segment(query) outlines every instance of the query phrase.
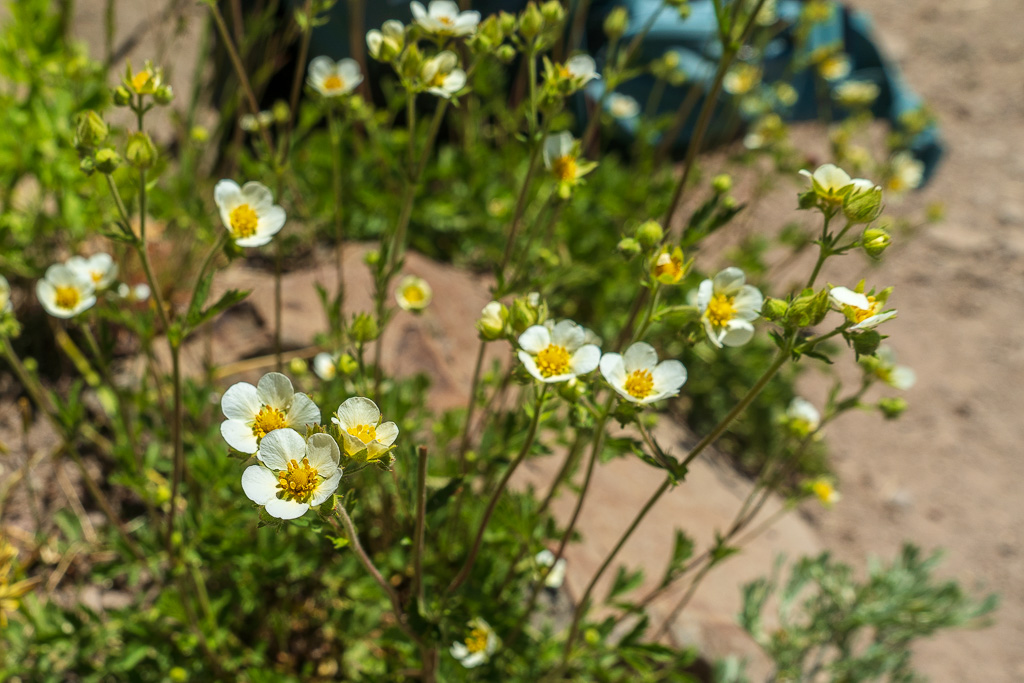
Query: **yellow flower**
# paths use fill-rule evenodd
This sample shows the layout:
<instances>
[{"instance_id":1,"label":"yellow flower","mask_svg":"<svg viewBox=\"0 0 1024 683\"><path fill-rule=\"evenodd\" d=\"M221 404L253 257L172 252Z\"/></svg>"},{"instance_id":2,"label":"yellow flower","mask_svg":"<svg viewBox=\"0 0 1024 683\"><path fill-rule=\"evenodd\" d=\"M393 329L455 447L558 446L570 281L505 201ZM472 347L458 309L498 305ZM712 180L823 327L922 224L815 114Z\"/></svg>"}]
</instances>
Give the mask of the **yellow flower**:
<instances>
[{"instance_id":1,"label":"yellow flower","mask_svg":"<svg viewBox=\"0 0 1024 683\"><path fill-rule=\"evenodd\" d=\"M6 628L8 624L8 615L16 612L20 605L20 598L32 589L39 579L34 579L11 582L11 576L14 572L14 563L17 556L17 552L12 545L0 537L0 629Z\"/></svg>"},{"instance_id":2,"label":"yellow flower","mask_svg":"<svg viewBox=\"0 0 1024 683\"><path fill-rule=\"evenodd\" d=\"M841 499L841 496L832 483L826 479L820 478L810 482L807 486L811 493L817 497L824 506L830 507Z\"/></svg>"}]
</instances>

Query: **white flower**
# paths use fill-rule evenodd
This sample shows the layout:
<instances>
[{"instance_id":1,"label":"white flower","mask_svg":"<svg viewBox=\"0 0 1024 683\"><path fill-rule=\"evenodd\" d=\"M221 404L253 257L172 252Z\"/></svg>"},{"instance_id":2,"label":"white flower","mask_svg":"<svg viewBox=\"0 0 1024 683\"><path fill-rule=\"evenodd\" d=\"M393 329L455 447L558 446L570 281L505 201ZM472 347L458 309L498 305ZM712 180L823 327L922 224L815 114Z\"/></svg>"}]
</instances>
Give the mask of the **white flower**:
<instances>
[{"instance_id":1,"label":"white flower","mask_svg":"<svg viewBox=\"0 0 1024 683\"><path fill-rule=\"evenodd\" d=\"M723 79L722 87L727 92L734 95L742 95L747 93L754 89L760 82L762 77L762 72L760 68L754 65L743 63L736 63L726 74Z\"/></svg>"},{"instance_id":2,"label":"white flower","mask_svg":"<svg viewBox=\"0 0 1024 683\"><path fill-rule=\"evenodd\" d=\"M102 290L108 287L116 278L118 271L118 267L109 254L100 252L88 258L77 256L72 257L66 262L67 266L92 281L96 290Z\"/></svg>"},{"instance_id":3,"label":"white flower","mask_svg":"<svg viewBox=\"0 0 1024 683\"><path fill-rule=\"evenodd\" d=\"M891 387L901 390L909 390L916 382L916 374L911 367L896 365L896 355L892 348L886 345L882 345L877 349L874 357L865 357L861 359L872 373Z\"/></svg>"},{"instance_id":4,"label":"white flower","mask_svg":"<svg viewBox=\"0 0 1024 683\"><path fill-rule=\"evenodd\" d=\"M703 280L698 288L697 305L702 314L701 318L710 341L717 347L728 346L740 346L747 343L753 336L754 328L751 322L758 317L764 298L758 289L750 285L746 285L744 273L739 268L729 267L720 272L712 279Z\"/></svg>"},{"instance_id":5,"label":"white flower","mask_svg":"<svg viewBox=\"0 0 1024 683\"><path fill-rule=\"evenodd\" d=\"M630 119L637 116L640 111L640 106L636 99L630 96L617 93L611 93L607 100L607 108L610 114L617 119Z\"/></svg>"},{"instance_id":6,"label":"white flower","mask_svg":"<svg viewBox=\"0 0 1024 683\"><path fill-rule=\"evenodd\" d=\"M595 344L587 344L584 328L570 320L562 320L550 330L545 325L534 325L525 330L518 340L520 348L518 356L530 374L541 382L550 383L566 381L590 372L597 368L600 360L600 349Z\"/></svg>"},{"instance_id":7,"label":"white flower","mask_svg":"<svg viewBox=\"0 0 1024 683\"><path fill-rule=\"evenodd\" d=\"M535 561L541 569L540 574L543 577L545 568L550 568L547 572L544 581L546 587L552 589L558 589L563 584L566 572L567 562L564 557L560 558L556 562L554 553L547 549L539 551L535 557Z\"/></svg>"},{"instance_id":8,"label":"white flower","mask_svg":"<svg viewBox=\"0 0 1024 683\"><path fill-rule=\"evenodd\" d=\"M118 285L117 292L118 296L131 302L143 302L149 299L151 292L149 285L145 283L140 283L130 287L127 283L122 282Z\"/></svg>"},{"instance_id":9,"label":"white flower","mask_svg":"<svg viewBox=\"0 0 1024 683\"><path fill-rule=\"evenodd\" d=\"M380 30L374 29L368 31L366 38L369 54L376 60L389 61L398 55L404 47L405 35L405 26L399 21L391 19L384 22Z\"/></svg>"},{"instance_id":10,"label":"white flower","mask_svg":"<svg viewBox=\"0 0 1024 683\"><path fill-rule=\"evenodd\" d=\"M466 85L466 73L458 67L458 57L452 51L443 51L436 56L425 61L421 70L421 79L430 94L449 99Z\"/></svg>"},{"instance_id":11,"label":"white flower","mask_svg":"<svg viewBox=\"0 0 1024 683\"><path fill-rule=\"evenodd\" d=\"M346 455L353 457L365 451L367 460L378 459L389 450L397 438L400 431L394 422L381 422L381 412L373 401L364 397L351 397L341 404L332 420L340 429Z\"/></svg>"},{"instance_id":12,"label":"white flower","mask_svg":"<svg viewBox=\"0 0 1024 683\"><path fill-rule=\"evenodd\" d=\"M600 78L596 71L596 63L593 58L586 54L582 54L571 57L560 70L560 74L564 77L572 80L576 87L581 87L592 80Z\"/></svg>"},{"instance_id":13,"label":"white flower","mask_svg":"<svg viewBox=\"0 0 1024 683\"><path fill-rule=\"evenodd\" d=\"M325 97L339 96L349 93L364 80L359 65L355 60L348 58L343 59L336 62L327 56L318 56L310 62L307 77L307 84Z\"/></svg>"},{"instance_id":14,"label":"white flower","mask_svg":"<svg viewBox=\"0 0 1024 683\"><path fill-rule=\"evenodd\" d=\"M256 387L246 382L236 383L225 392L221 401L222 412L227 419L221 424L221 434L230 447L244 453L255 453L262 438L271 432L282 428L301 429L306 425L319 423L321 416L320 410L306 394L296 393L290 380L284 374L273 372L263 376Z\"/></svg>"},{"instance_id":15,"label":"white flower","mask_svg":"<svg viewBox=\"0 0 1024 683\"><path fill-rule=\"evenodd\" d=\"M94 284L89 277L65 264L54 264L48 268L43 279L39 280L36 287L37 295L46 312L55 317L65 319L73 317L93 306L96 301Z\"/></svg>"},{"instance_id":16,"label":"white flower","mask_svg":"<svg viewBox=\"0 0 1024 683\"><path fill-rule=\"evenodd\" d=\"M395 293L396 301L399 307L406 311L417 312L421 311L429 305L432 299L432 290L429 284L421 278L410 275L401 280Z\"/></svg>"},{"instance_id":17,"label":"white flower","mask_svg":"<svg viewBox=\"0 0 1024 683\"><path fill-rule=\"evenodd\" d=\"M241 117L239 121L239 125L243 131L249 132L253 132L270 127L274 122L274 116L272 111L264 110L255 115L251 114L246 114Z\"/></svg>"},{"instance_id":18,"label":"white flower","mask_svg":"<svg viewBox=\"0 0 1024 683\"><path fill-rule=\"evenodd\" d=\"M337 360L333 355L325 352L320 352L313 358L313 368L314 372L321 380L328 381L333 380L337 375Z\"/></svg>"},{"instance_id":19,"label":"white flower","mask_svg":"<svg viewBox=\"0 0 1024 683\"><path fill-rule=\"evenodd\" d=\"M257 247L269 243L274 235L281 230L285 222L285 212L281 207L274 204L272 194L268 188L257 182L248 182L240 188L234 181L225 179L218 182L215 188L215 200L223 222L238 246L243 247Z\"/></svg>"},{"instance_id":20,"label":"white flower","mask_svg":"<svg viewBox=\"0 0 1024 683\"><path fill-rule=\"evenodd\" d=\"M851 332L858 332L872 329L881 323L897 316L897 310L881 311L885 303L885 298L868 295L851 290L845 287L834 287L830 289L829 296L833 303L854 325L847 330Z\"/></svg>"},{"instance_id":21,"label":"white flower","mask_svg":"<svg viewBox=\"0 0 1024 683\"><path fill-rule=\"evenodd\" d=\"M892 157L890 161L890 174L887 183L887 189L896 193L901 193L919 187L923 179L924 169L924 163L914 158L910 152L900 152Z\"/></svg>"},{"instance_id":22,"label":"white flower","mask_svg":"<svg viewBox=\"0 0 1024 683\"><path fill-rule=\"evenodd\" d=\"M634 403L645 405L677 394L687 379L687 370L679 360L668 360L658 363L658 354L652 346L644 342L636 342L626 349L625 354L605 353L600 360L601 373L614 390L627 400Z\"/></svg>"},{"instance_id":23,"label":"white flower","mask_svg":"<svg viewBox=\"0 0 1024 683\"><path fill-rule=\"evenodd\" d=\"M10 313L13 309L13 305L11 299L11 290L9 282L4 276L0 275L0 313Z\"/></svg>"},{"instance_id":24,"label":"white flower","mask_svg":"<svg viewBox=\"0 0 1024 683\"><path fill-rule=\"evenodd\" d=\"M414 21L424 29L429 32L439 36L464 36L473 33L476 29L481 17L480 13L476 11L470 11L460 12L457 3L451 0L431 0L427 9L419 2L415 1L411 2L410 7Z\"/></svg>"},{"instance_id":25,"label":"white flower","mask_svg":"<svg viewBox=\"0 0 1024 683\"><path fill-rule=\"evenodd\" d=\"M253 502L264 507L269 515L282 519L293 519L301 516L312 506L320 505L336 491L343 473L340 467L340 449L332 437L323 433L312 434L307 440L291 429L278 429L267 434L260 444L258 457L262 464L249 466L242 474L242 489Z\"/></svg>"},{"instance_id":26,"label":"white flower","mask_svg":"<svg viewBox=\"0 0 1024 683\"><path fill-rule=\"evenodd\" d=\"M465 668L473 668L487 662L500 644L500 640L494 631L484 619L478 617L467 623L470 631L464 641L457 641L450 647L450 652Z\"/></svg>"},{"instance_id":27,"label":"white flower","mask_svg":"<svg viewBox=\"0 0 1024 683\"><path fill-rule=\"evenodd\" d=\"M815 432L821 424L821 417L819 412L812 403L800 397L794 397L790 403L786 411L789 426L798 436L805 437Z\"/></svg>"},{"instance_id":28,"label":"white flower","mask_svg":"<svg viewBox=\"0 0 1024 683\"><path fill-rule=\"evenodd\" d=\"M576 139L566 130L557 134L548 136L544 141L543 152L543 158L545 165L559 183L567 187L575 186L582 177L597 167L595 162L579 161L580 145Z\"/></svg>"}]
</instances>

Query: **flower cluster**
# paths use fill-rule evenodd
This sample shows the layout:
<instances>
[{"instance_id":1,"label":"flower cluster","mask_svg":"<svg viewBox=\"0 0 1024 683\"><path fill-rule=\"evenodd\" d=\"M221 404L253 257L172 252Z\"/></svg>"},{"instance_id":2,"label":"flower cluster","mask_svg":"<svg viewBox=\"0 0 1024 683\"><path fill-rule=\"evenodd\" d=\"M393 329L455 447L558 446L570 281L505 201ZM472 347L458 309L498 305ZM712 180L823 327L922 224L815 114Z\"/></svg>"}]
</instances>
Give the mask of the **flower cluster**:
<instances>
[{"instance_id":1,"label":"flower cluster","mask_svg":"<svg viewBox=\"0 0 1024 683\"><path fill-rule=\"evenodd\" d=\"M108 253L98 253L90 257L73 256L64 263L51 265L36 286L37 297L47 313L55 317L65 319L71 318L92 307L96 302L96 293L108 289L117 277L118 267ZM7 304L9 306L9 286L8 288Z\"/></svg>"},{"instance_id":2,"label":"flower cluster","mask_svg":"<svg viewBox=\"0 0 1024 683\"><path fill-rule=\"evenodd\" d=\"M282 519L292 519L323 503L336 491L343 473L341 458L363 463L382 460L392 449L399 432L394 422L382 422L381 413L374 402L365 397L352 397L343 402L331 419L332 425L321 426L321 411L306 394L294 392L292 382L282 374L274 372L263 376L256 387L244 382L235 383L225 393L220 404L226 419L221 425L221 433L228 445L242 453L253 454L258 462L246 468L242 477L243 490L250 500L263 507L270 516ZM305 437L300 432L313 432Z\"/></svg>"}]
</instances>

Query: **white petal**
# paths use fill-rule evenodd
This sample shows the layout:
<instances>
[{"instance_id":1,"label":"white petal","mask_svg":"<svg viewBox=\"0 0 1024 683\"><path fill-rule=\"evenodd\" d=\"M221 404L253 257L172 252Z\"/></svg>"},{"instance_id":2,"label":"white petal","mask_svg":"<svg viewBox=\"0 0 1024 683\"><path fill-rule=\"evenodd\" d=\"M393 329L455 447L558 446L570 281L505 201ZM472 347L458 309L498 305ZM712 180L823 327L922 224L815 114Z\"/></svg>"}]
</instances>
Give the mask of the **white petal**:
<instances>
[{"instance_id":1,"label":"white petal","mask_svg":"<svg viewBox=\"0 0 1024 683\"><path fill-rule=\"evenodd\" d=\"M380 410L372 400L364 397L352 397L343 402L337 410L338 424L345 430L362 425L377 425L381 416Z\"/></svg>"},{"instance_id":2,"label":"white petal","mask_svg":"<svg viewBox=\"0 0 1024 683\"><path fill-rule=\"evenodd\" d=\"M222 216L229 216L231 210L242 203L241 189L237 183L232 180L226 179L221 179L215 187L214 196L216 204L221 211ZM230 219L225 217L225 224L230 225Z\"/></svg>"},{"instance_id":3,"label":"white petal","mask_svg":"<svg viewBox=\"0 0 1024 683\"><path fill-rule=\"evenodd\" d=\"M273 517L281 519L294 519L302 516L309 508L309 504L305 503L300 503L296 501L279 499L275 497L268 501L265 506L266 512Z\"/></svg>"},{"instance_id":4,"label":"white petal","mask_svg":"<svg viewBox=\"0 0 1024 683\"><path fill-rule=\"evenodd\" d=\"M623 357L617 353L605 353L601 358L599 364L602 375L609 384L617 388L622 387L625 381L627 374L624 366Z\"/></svg>"},{"instance_id":5,"label":"white petal","mask_svg":"<svg viewBox=\"0 0 1024 683\"><path fill-rule=\"evenodd\" d=\"M688 373L683 363L677 360L666 360L658 364L652 374L654 392L661 398L676 394L688 379Z\"/></svg>"},{"instance_id":6,"label":"white petal","mask_svg":"<svg viewBox=\"0 0 1024 683\"><path fill-rule=\"evenodd\" d=\"M306 394L300 393L294 393L292 404L287 412L286 419L289 426L301 430L304 426L319 423L321 418L321 412L314 402Z\"/></svg>"},{"instance_id":7,"label":"white petal","mask_svg":"<svg viewBox=\"0 0 1024 683\"><path fill-rule=\"evenodd\" d=\"M721 271L714 277L713 284L714 292L723 294L730 295L741 288L745 281L745 276L741 269L734 267L730 267Z\"/></svg>"},{"instance_id":8,"label":"white petal","mask_svg":"<svg viewBox=\"0 0 1024 683\"><path fill-rule=\"evenodd\" d=\"M638 369L643 369L652 370L658 362L658 356L656 351L650 344L643 342L636 342L629 347L625 352L623 356L623 364L626 375Z\"/></svg>"},{"instance_id":9,"label":"white petal","mask_svg":"<svg viewBox=\"0 0 1024 683\"><path fill-rule=\"evenodd\" d=\"M582 345L571 357L570 364L573 374L580 376L591 372L597 368L599 364L601 356L600 350L597 346L591 345Z\"/></svg>"},{"instance_id":10,"label":"white petal","mask_svg":"<svg viewBox=\"0 0 1024 683\"><path fill-rule=\"evenodd\" d=\"M707 319L703 318L702 320L708 340L715 346L719 348L723 347L722 339L725 335L726 331L724 328L720 329L715 329Z\"/></svg>"},{"instance_id":11,"label":"white petal","mask_svg":"<svg viewBox=\"0 0 1024 683\"><path fill-rule=\"evenodd\" d=\"M317 82L321 82L334 72L336 68L335 62L330 57L324 56L318 56L311 61L308 68L309 75Z\"/></svg>"},{"instance_id":12,"label":"white petal","mask_svg":"<svg viewBox=\"0 0 1024 683\"><path fill-rule=\"evenodd\" d=\"M518 340L520 348L532 354L535 354L548 347L551 343L551 336L547 328L541 325L534 325L524 331Z\"/></svg>"},{"instance_id":13,"label":"white petal","mask_svg":"<svg viewBox=\"0 0 1024 683\"><path fill-rule=\"evenodd\" d=\"M335 469L332 474L321 483L310 500L309 505L312 506L320 505L330 497L337 489L342 477L342 469Z\"/></svg>"},{"instance_id":14,"label":"white petal","mask_svg":"<svg viewBox=\"0 0 1024 683\"><path fill-rule=\"evenodd\" d=\"M525 351L521 350L517 352L520 360L529 373L536 379L542 382L548 382L548 378L545 378L539 371L533 357Z\"/></svg>"},{"instance_id":15,"label":"white petal","mask_svg":"<svg viewBox=\"0 0 1024 683\"><path fill-rule=\"evenodd\" d=\"M562 320L556 324L551 333L551 343L555 345L561 346L571 353L583 346L584 344L585 335L582 327L576 323L570 320Z\"/></svg>"},{"instance_id":16,"label":"white petal","mask_svg":"<svg viewBox=\"0 0 1024 683\"><path fill-rule=\"evenodd\" d=\"M749 342L754 333L754 326L749 322L738 318L734 318L728 322L721 340L723 345L732 347L741 346Z\"/></svg>"},{"instance_id":17,"label":"white petal","mask_svg":"<svg viewBox=\"0 0 1024 683\"><path fill-rule=\"evenodd\" d=\"M395 423L389 421L381 424L376 430L376 440L386 447L393 445L399 434L399 429Z\"/></svg>"},{"instance_id":18,"label":"white petal","mask_svg":"<svg viewBox=\"0 0 1024 683\"><path fill-rule=\"evenodd\" d=\"M818 168L813 175L813 179L826 190L838 190L850 184L852 180L846 172L833 164L825 164Z\"/></svg>"},{"instance_id":19,"label":"white petal","mask_svg":"<svg viewBox=\"0 0 1024 683\"><path fill-rule=\"evenodd\" d=\"M252 433L252 428L248 423L238 420L229 419L221 423L221 432L222 436L229 446L243 453L255 453L258 448L258 444L256 436Z\"/></svg>"},{"instance_id":20,"label":"white petal","mask_svg":"<svg viewBox=\"0 0 1024 683\"><path fill-rule=\"evenodd\" d=\"M286 222L286 215L283 209L279 206L270 206L258 219L255 235L262 237L271 237L279 232Z\"/></svg>"},{"instance_id":21,"label":"white petal","mask_svg":"<svg viewBox=\"0 0 1024 683\"><path fill-rule=\"evenodd\" d=\"M260 411L262 403L258 396L256 387L248 383L240 382L229 387L222 397L221 406L223 414L230 420L239 420L247 422L251 422Z\"/></svg>"},{"instance_id":22,"label":"white petal","mask_svg":"<svg viewBox=\"0 0 1024 683\"><path fill-rule=\"evenodd\" d=\"M306 444L304 438L294 430L285 428L273 430L264 436L260 442L258 459L274 471L286 470L288 462L292 460L300 461L306 456Z\"/></svg>"},{"instance_id":23,"label":"white petal","mask_svg":"<svg viewBox=\"0 0 1024 683\"><path fill-rule=\"evenodd\" d=\"M736 309L736 315L742 319L750 321L755 319L759 316L763 303L763 295L757 288L751 285L744 285L734 299L733 304Z\"/></svg>"},{"instance_id":24,"label":"white petal","mask_svg":"<svg viewBox=\"0 0 1024 683\"><path fill-rule=\"evenodd\" d=\"M411 14L416 21L420 21L428 16L427 11L421 3L415 0L410 3Z\"/></svg>"},{"instance_id":25,"label":"white petal","mask_svg":"<svg viewBox=\"0 0 1024 683\"><path fill-rule=\"evenodd\" d=\"M241 482L243 490L247 497L258 505L265 505L269 501L276 498L278 486L278 479L271 471L264 467L258 465L254 465L246 468L243 472Z\"/></svg>"},{"instance_id":26,"label":"white petal","mask_svg":"<svg viewBox=\"0 0 1024 683\"><path fill-rule=\"evenodd\" d=\"M305 455L309 460L311 466L316 469L321 476L329 477L337 470L340 459L340 448L332 436L322 433L318 433L310 436L306 443Z\"/></svg>"},{"instance_id":27,"label":"white petal","mask_svg":"<svg viewBox=\"0 0 1024 683\"><path fill-rule=\"evenodd\" d=\"M466 83L466 75L464 71L460 69L453 69L444 80L444 89L452 94L456 93L464 87Z\"/></svg>"},{"instance_id":28,"label":"white petal","mask_svg":"<svg viewBox=\"0 0 1024 683\"><path fill-rule=\"evenodd\" d=\"M916 373L912 368L905 366L897 366L889 373L889 384L896 389L907 390L911 388L916 382Z\"/></svg>"},{"instance_id":29,"label":"white petal","mask_svg":"<svg viewBox=\"0 0 1024 683\"><path fill-rule=\"evenodd\" d=\"M856 292L845 287L834 287L830 289L829 296L835 303L841 306L845 305L863 310L867 310L871 307L867 298L864 294Z\"/></svg>"},{"instance_id":30,"label":"white petal","mask_svg":"<svg viewBox=\"0 0 1024 683\"><path fill-rule=\"evenodd\" d=\"M272 192L264 184L254 181L249 181L240 189L244 200L257 214L261 214L274 205Z\"/></svg>"},{"instance_id":31,"label":"white petal","mask_svg":"<svg viewBox=\"0 0 1024 683\"><path fill-rule=\"evenodd\" d=\"M703 313L707 308L714 294L712 280L706 279L700 283L697 294L697 299L696 304L699 310Z\"/></svg>"},{"instance_id":32,"label":"white petal","mask_svg":"<svg viewBox=\"0 0 1024 683\"><path fill-rule=\"evenodd\" d=\"M283 373L271 372L263 376L259 381L257 387L257 394L261 403L280 410L287 410L292 403L295 393L291 382Z\"/></svg>"}]
</instances>

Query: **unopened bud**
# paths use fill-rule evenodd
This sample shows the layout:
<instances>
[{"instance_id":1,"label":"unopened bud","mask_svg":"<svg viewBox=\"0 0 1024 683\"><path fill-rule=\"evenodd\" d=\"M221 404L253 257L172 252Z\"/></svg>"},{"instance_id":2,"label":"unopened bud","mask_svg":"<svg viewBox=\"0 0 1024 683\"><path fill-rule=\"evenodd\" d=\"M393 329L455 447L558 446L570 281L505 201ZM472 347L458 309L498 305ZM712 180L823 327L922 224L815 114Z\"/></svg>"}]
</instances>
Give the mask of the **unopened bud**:
<instances>
[{"instance_id":1,"label":"unopened bud","mask_svg":"<svg viewBox=\"0 0 1024 683\"><path fill-rule=\"evenodd\" d=\"M160 85L153 93L154 100L161 105L168 105L173 99L173 88L169 85Z\"/></svg>"},{"instance_id":2,"label":"unopened bud","mask_svg":"<svg viewBox=\"0 0 1024 683\"><path fill-rule=\"evenodd\" d=\"M639 255L642 251L642 248L638 240L630 237L621 239L617 246L617 249L627 260Z\"/></svg>"},{"instance_id":3,"label":"unopened bud","mask_svg":"<svg viewBox=\"0 0 1024 683\"><path fill-rule=\"evenodd\" d=\"M353 337L358 343L366 343L375 340L379 335L379 327L375 318L368 314L364 313L360 313L355 315L350 329Z\"/></svg>"},{"instance_id":4,"label":"unopened bud","mask_svg":"<svg viewBox=\"0 0 1024 683\"><path fill-rule=\"evenodd\" d=\"M723 194L731 190L733 186L733 179L729 174L723 173L714 177L712 181L712 189L718 194Z\"/></svg>"},{"instance_id":5,"label":"unopened bud","mask_svg":"<svg viewBox=\"0 0 1024 683\"><path fill-rule=\"evenodd\" d=\"M649 220L637 227L635 234L636 239L644 248L652 248L660 244L664 237L664 232L662 227L657 221Z\"/></svg>"},{"instance_id":6,"label":"unopened bud","mask_svg":"<svg viewBox=\"0 0 1024 683\"><path fill-rule=\"evenodd\" d=\"M850 191L843 199L843 212L848 221L852 223L869 223L878 218L882 211L882 189L877 186L870 189Z\"/></svg>"},{"instance_id":7,"label":"unopened bud","mask_svg":"<svg viewBox=\"0 0 1024 683\"><path fill-rule=\"evenodd\" d=\"M358 361L349 354L345 353L338 358L336 364L337 371L345 375L352 375L359 369Z\"/></svg>"},{"instance_id":8,"label":"unopened bud","mask_svg":"<svg viewBox=\"0 0 1024 683\"><path fill-rule=\"evenodd\" d=\"M158 156L158 152L152 140L147 133L141 131L132 134L128 140L126 147L125 156L129 164L139 169L147 169L153 166Z\"/></svg>"},{"instance_id":9,"label":"unopened bud","mask_svg":"<svg viewBox=\"0 0 1024 683\"><path fill-rule=\"evenodd\" d=\"M531 0L521 15L519 22L519 32L523 38L529 41L536 37L543 28L544 19L536 4Z\"/></svg>"},{"instance_id":10,"label":"unopened bud","mask_svg":"<svg viewBox=\"0 0 1024 683\"><path fill-rule=\"evenodd\" d=\"M103 142L108 137L108 127L99 115L95 111L89 110L79 115L76 130L76 144L90 148L94 148Z\"/></svg>"},{"instance_id":11,"label":"unopened bud","mask_svg":"<svg viewBox=\"0 0 1024 683\"><path fill-rule=\"evenodd\" d=\"M890 246L892 239L888 231L883 228L868 228L863 233L861 242L861 246L868 255L873 258L878 258Z\"/></svg>"},{"instance_id":12,"label":"unopened bud","mask_svg":"<svg viewBox=\"0 0 1024 683\"><path fill-rule=\"evenodd\" d=\"M514 15L504 11L501 11L497 16L497 20L504 36L510 35L515 31L516 25L516 19Z\"/></svg>"},{"instance_id":13,"label":"unopened bud","mask_svg":"<svg viewBox=\"0 0 1024 683\"><path fill-rule=\"evenodd\" d=\"M491 301L481 310L481 316L476 325L482 339L492 341L501 338L504 333L505 325L509 316L509 311L503 304L497 301Z\"/></svg>"},{"instance_id":14,"label":"unopened bud","mask_svg":"<svg viewBox=\"0 0 1024 683\"><path fill-rule=\"evenodd\" d=\"M510 63L516 58L516 51L514 47L507 44L503 44L496 50L495 54L500 61L506 64Z\"/></svg>"},{"instance_id":15,"label":"unopened bud","mask_svg":"<svg viewBox=\"0 0 1024 683\"><path fill-rule=\"evenodd\" d=\"M82 157L80 161L80 170L87 175L92 175L95 170L95 161L93 155L87 155Z\"/></svg>"},{"instance_id":16,"label":"unopened bud","mask_svg":"<svg viewBox=\"0 0 1024 683\"><path fill-rule=\"evenodd\" d=\"M95 168L102 173L107 174L113 173L122 161L121 156L113 149L105 148L97 151L95 158Z\"/></svg>"},{"instance_id":17,"label":"unopened bud","mask_svg":"<svg viewBox=\"0 0 1024 683\"><path fill-rule=\"evenodd\" d=\"M116 106L127 106L131 101L131 94L126 87L122 86L112 89L112 97Z\"/></svg>"},{"instance_id":18,"label":"unopened bud","mask_svg":"<svg viewBox=\"0 0 1024 683\"><path fill-rule=\"evenodd\" d=\"M545 21L554 28L564 20L565 16L565 12L561 2L558 0L549 0L541 5L540 10L542 16Z\"/></svg>"},{"instance_id":19,"label":"unopened bud","mask_svg":"<svg viewBox=\"0 0 1024 683\"><path fill-rule=\"evenodd\" d=\"M620 6L612 9L606 17L603 26L604 34L612 41L619 40L625 33L628 27L628 13L625 7Z\"/></svg>"},{"instance_id":20,"label":"unopened bud","mask_svg":"<svg viewBox=\"0 0 1024 683\"><path fill-rule=\"evenodd\" d=\"M380 251L372 249L366 252L363 258L364 263L369 266L373 266L380 262Z\"/></svg>"},{"instance_id":21,"label":"unopened bud","mask_svg":"<svg viewBox=\"0 0 1024 683\"><path fill-rule=\"evenodd\" d=\"M897 419L908 407L907 403L903 398L895 397L893 398L883 398L878 401L877 406L886 419Z\"/></svg>"},{"instance_id":22,"label":"unopened bud","mask_svg":"<svg viewBox=\"0 0 1024 683\"><path fill-rule=\"evenodd\" d=\"M308 369L306 361L301 358L296 357L291 359L289 362L289 372L295 376L302 376L307 373Z\"/></svg>"},{"instance_id":23,"label":"unopened bud","mask_svg":"<svg viewBox=\"0 0 1024 683\"><path fill-rule=\"evenodd\" d=\"M789 305L783 300L769 297L764 300L761 311L761 316L768 321L776 321L785 318L789 309Z\"/></svg>"}]
</instances>

